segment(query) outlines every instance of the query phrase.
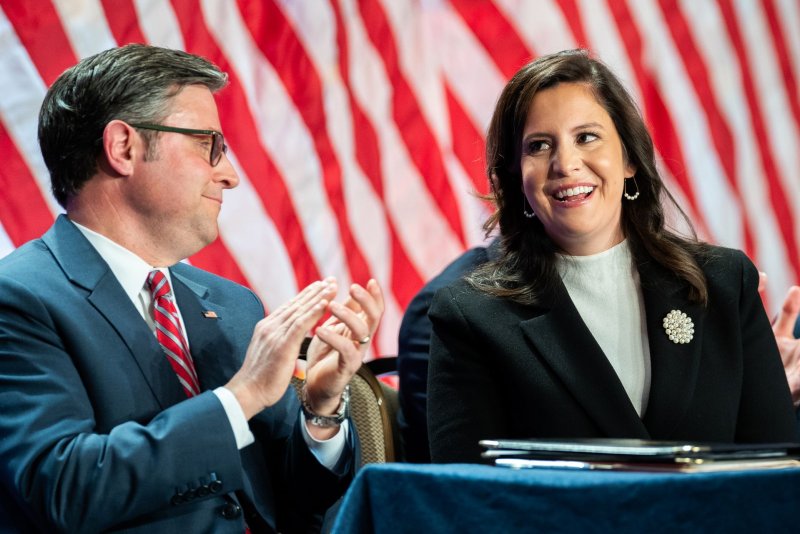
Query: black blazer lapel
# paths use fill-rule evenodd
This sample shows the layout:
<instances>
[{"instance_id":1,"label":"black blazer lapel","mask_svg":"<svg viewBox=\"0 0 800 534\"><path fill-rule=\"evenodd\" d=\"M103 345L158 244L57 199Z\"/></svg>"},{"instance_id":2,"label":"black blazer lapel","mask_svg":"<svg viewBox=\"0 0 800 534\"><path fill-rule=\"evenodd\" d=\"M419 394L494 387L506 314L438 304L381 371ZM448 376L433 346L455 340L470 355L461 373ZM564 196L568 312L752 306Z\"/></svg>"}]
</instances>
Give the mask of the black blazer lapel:
<instances>
[{"instance_id":1,"label":"black blazer lapel","mask_svg":"<svg viewBox=\"0 0 800 534\"><path fill-rule=\"evenodd\" d=\"M706 312L700 304L690 303L688 299L688 285L651 260L638 265L644 299L651 364L651 386L644 422L654 439L669 439L673 430L684 416L690 404L697 382L697 376L701 357L703 326ZM678 344L668 338L663 325L664 318L672 310L682 311L688 315L694 324L694 337L688 344Z\"/></svg>"},{"instance_id":2,"label":"black blazer lapel","mask_svg":"<svg viewBox=\"0 0 800 534\"><path fill-rule=\"evenodd\" d=\"M615 371L583 321L563 285L559 282L559 287L554 290L553 306L537 317L521 322L523 332L549 366L559 377L575 398L603 431L609 436L648 439L649 434L629 399Z\"/></svg>"},{"instance_id":3,"label":"black blazer lapel","mask_svg":"<svg viewBox=\"0 0 800 534\"><path fill-rule=\"evenodd\" d=\"M103 259L81 233L63 214L57 220L53 227L43 238L70 281L88 291L87 299L116 332L131 355L135 358L145 380L162 408L170 406L186 398L175 375L154 335L136 309Z\"/></svg>"}]
</instances>

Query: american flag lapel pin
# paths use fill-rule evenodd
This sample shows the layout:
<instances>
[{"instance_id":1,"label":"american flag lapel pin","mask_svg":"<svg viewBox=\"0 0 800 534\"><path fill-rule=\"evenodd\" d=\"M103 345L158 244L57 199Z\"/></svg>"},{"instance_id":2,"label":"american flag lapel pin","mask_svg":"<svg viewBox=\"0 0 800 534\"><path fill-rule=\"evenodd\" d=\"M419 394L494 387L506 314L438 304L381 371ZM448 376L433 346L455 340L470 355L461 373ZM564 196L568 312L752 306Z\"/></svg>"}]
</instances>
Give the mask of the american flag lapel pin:
<instances>
[{"instance_id":1,"label":"american flag lapel pin","mask_svg":"<svg viewBox=\"0 0 800 534\"><path fill-rule=\"evenodd\" d=\"M216 312L209 310L204 310L202 313L205 318L215 319L219 318Z\"/></svg>"}]
</instances>

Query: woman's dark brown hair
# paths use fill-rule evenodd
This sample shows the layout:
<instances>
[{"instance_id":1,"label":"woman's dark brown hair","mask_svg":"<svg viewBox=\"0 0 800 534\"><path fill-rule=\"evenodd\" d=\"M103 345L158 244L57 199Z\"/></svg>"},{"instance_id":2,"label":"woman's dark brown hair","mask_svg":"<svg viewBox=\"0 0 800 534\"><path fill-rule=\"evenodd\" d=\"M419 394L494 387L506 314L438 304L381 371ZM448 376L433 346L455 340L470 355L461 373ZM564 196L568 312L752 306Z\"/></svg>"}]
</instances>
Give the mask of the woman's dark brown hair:
<instances>
[{"instance_id":1,"label":"woman's dark brown hair","mask_svg":"<svg viewBox=\"0 0 800 534\"><path fill-rule=\"evenodd\" d=\"M695 258L707 248L697 240L690 222L665 187L656 167L653 143L639 111L632 98L614 74L601 62L593 58L584 50L571 50L540 57L522 67L506 85L497 103L487 134L486 156L492 191L488 198L495 204L496 210L483 227L489 235L499 226L502 247L500 257L476 270L468 279L473 286L485 292L526 304L538 303L547 290L559 283L555 262L558 248L548 236L538 218L529 219L523 215L523 195L521 181L522 134L532 100L538 92L563 83L583 83L590 87L598 102L610 116L619 134L625 159L636 167L635 179L641 195L634 201L622 200L622 228L637 262L655 261L689 284L691 300L706 304L707 290L705 277ZM665 226L664 204L670 205L684 219L691 235L685 238Z\"/></svg>"}]
</instances>

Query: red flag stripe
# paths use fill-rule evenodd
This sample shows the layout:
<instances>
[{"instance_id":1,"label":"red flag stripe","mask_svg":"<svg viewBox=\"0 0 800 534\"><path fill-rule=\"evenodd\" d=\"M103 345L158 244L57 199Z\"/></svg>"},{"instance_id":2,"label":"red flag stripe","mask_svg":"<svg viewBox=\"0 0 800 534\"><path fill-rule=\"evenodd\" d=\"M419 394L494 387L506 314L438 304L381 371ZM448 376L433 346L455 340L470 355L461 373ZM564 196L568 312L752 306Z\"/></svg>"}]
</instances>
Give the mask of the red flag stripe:
<instances>
[{"instance_id":1,"label":"red flag stripe","mask_svg":"<svg viewBox=\"0 0 800 534\"><path fill-rule=\"evenodd\" d=\"M788 42L779 21L779 17L773 0L764 0L763 3L764 10L769 26L772 45L776 53L776 58L779 62L781 73L785 87L785 91L788 96L787 100L793 117L796 129L800 129L800 87L791 64ZM800 149L800 143L798 143L796 148Z\"/></svg>"},{"instance_id":2,"label":"red flag stripe","mask_svg":"<svg viewBox=\"0 0 800 534\"><path fill-rule=\"evenodd\" d=\"M372 185L377 196L385 203L384 190L381 174L380 145L374 128L357 102L349 85L349 78L342 75L342 81L347 90L348 100L353 121L354 143L358 163L367 178ZM391 265L389 285L399 305L405 308L424 281L411 262L399 239L393 220L386 214L386 224L390 231L391 255ZM339 51L339 67L341 72L349 72L349 58L348 43L345 37L345 27L342 21L342 15L337 2L333 2L332 8L336 23L336 40Z\"/></svg>"},{"instance_id":3,"label":"red flag stripe","mask_svg":"<svg viewBox=\"0 0 800 534\"><path fill-rule=\"evenodd\" d=\"M678 50L685 69L703 108L716 152L729 186L741 213L744 237L744 250L752 259L757 257L756 244L747 212L738 183L740 172L736 165L736 155L734 151L737 143L715 99L715 95L708 76L709 69L698 50L677 0L660 0L660 8L666 21L666 25Z\"/></svg>"},{"instance_id":4,"label":"red flag stripe","mask_svg":"<svg viewBox=\"0 0 800 534\"><path fill-rule=\"evenodd\" d=\"M643 101L641 103L653 139L664 159L664 163L687 199L693 211L700 212L691 178L689 174L672 119L653 78L641 61L644 57L642 42L638 29L625 2L607 1L607 5L615 21L628 55L635 60L632 64Z\"/></svg>"},{"instance_id":5,"label":"red flag stripe","mask_svg":"<svg viewBox=\"0 0 800 534\"><path fill-rule=\"evenodd\" d=\"M31 55L20 39L16 28L10 26L11 22L0 10L0 33L6 33L4 41L5 49L0 56L0 71L8 74L0 78L0 114L7 134L16 147L16 151L28 167L26 175L34 179L39 189L39 196L44 199L51 213L58 213L62 210L50 193L49 173L42 158L37 137L37 121L42 99L46 90L40 72L48 70L48 62L56 56Z\"/></svg>"},{"instance_id":6,"label":"red flag stripe","mask_svg":"<svg viewBox=\"0 0 800 534\"><path fill-rule=\"evenodd\" d=\"M132 0L101 0L105 16L108 22L109 27L117 43L145 43L147 42L139 25L136 10Z\"/></svg>"},{"instance_id":7,"label":"red flag stripe","mask_svg":"<svg viewBox=\"0 0 800 534\"><path fill-rule=\"evenodd\" d=\"M248 176L264 178L252 180L252 185L259 195L269 215L284 235L290 256L297 262L297 285L304 286L321 277L302 234L302 227L289 201L291 197L272 160L259 144L252 142L253 133L258 129L249 111L249 107L240 82L232 66L219 48L214 37L209 33L202 20L197 17L196 7L193 2L176 0L173 4L188 50L208 58L229 74L230 86L217 95L222 125L230 144L237 147L236 153L239 161Z\"/></svg>"},{"instance_id":8,"label":"red flag stripe","mask_svg":"<svg viewBox=\"0 0 800 534\"><path fill-rule=\"evenodd\" d=\"M579 7L576 0L557 0L559 6L569 24L576 41L576 45L580 48L590 48L590 42L585 32L583 22L583 11Z\"/></svg>"},{"instance_id":9,"label":"red flag stripe","mask_svg":"<svg viewBox=\"0 0 800 534\"><path fill-rule=\"evenodd\" d=\"M470 0L455 0L451 3L454 9L463 19L486 49L490 51L499 50L493 56L495 63L506 78L511 78L518 69L533 58L532 51L528 49L509 22L491 2L477 2ZM502 49L497 45L502 42Z\"/></svg>"},{"instance_id":10,"label":"red flag stripe","mask_svg":"<svg viewBox=\"0 0 800 534\"><path fill-rule=\"evenodd\" d=\"M190 260L191 264L202 269L207 270L245 286L251 286L248 280L241 270L238 264L224 243L223 239L220 237L202 250L191 256Z\"/></svg>"},{"instance_id":11,"label":"red flag stripe","mask_svg":"<svg viewBox=\"0 0 800 534\"><path fill-rule=\"evenodd\" d=\"M270 213L274 210L278 217L273 219L278 230L295 239L286 239L286 246L296 267L303 271L303 277L298 276L298 281L304 285L310 272L326 275L338 275L341 282L346 282L350 276L343 256L334 255L329 251L341 249L334 216L330 211L324 188L318 185L318 176L313 170L316 158L310 138L287 96L277 75L247 37L239 37L234 43L221 41L218 34L233 31L243 36L249 32L240 16L234 18L225 26L212 26L222 57L210 56L230 72L236 74L230 87L219 96L224 101L231 90L239 91L243 97L236 108L229 110L222 106L221 113L232 120L231 128L241 130L237 133L250 137L249 148L268 160L268 174L256 166L247 170L255 188L266 192L264 200ZM257 136L253 138L252 132L242 129L242 124L252 123ZM216 12L208 12L206 18L209 24L218 19ZM260 88L252 84L259 78L264 87ZM294 256L295 251L299 251L305 257ZM242 161L244 165L245 157L253 154L243 154ZM279 128L272 128L271 124L280 124ZM293 142L284 145L287 138Z\"/></svg>"},{"instance_id":12,"label":"red flag stripe","mask_svg":"<svg viewBox=\"0 0 800 534\"><path fill-rule=\"evenodd\" d=\"M310 131L318 132L313 137L314 147L319 158L328 163L322 167L323 181L330 205L335 216L344 249L348 251L346 258L351 279L365 284L370 272L359 244L354 237L348 222L348 207L344 199L341 167L326 131L326 118L320 81L315 68L281 11L270 1L252 3L240 1L239 5L245 22L259 49L274 67ZM281 35L280 39L269 39L270 35Z\"/></svg>"},{"instance_id":13,"label":"red flag stripe","mask_svg":"<svg viewBox=\"0 0 800 534\"><path fill-rule=\"evenodd\" d=\"M733 8L729 0L717 0L729 35L741 67L743 86L747 101L751 121L754 131L754 137L758 147L769 188L769 195L773 209L779 222L788 257L794 271L795 279L800 279L800 256L798 256L798 243L795 228L795 216L788 204L784 190L778 178L778 170L767 142L768 138L764 121L760 113L751 71L749 66L742 36L738 26Z\"/></svg>"},{"instance_id":14,"label":"red flag stripe","mask_svg":"<svg viewBox=\"0 0 800 534\"><path fill-rule=\"evenodd\" d=\"M18 246L43 234L53 222L53 215L43 197L27 165L19 153L16 146L6 130L4 124L0 120L0 152L3 156L3 161L0 167L0 188L3 192L0 196L0 221L6 233L14 245Z\"/></svg>"},{"instance_id":15,"label":"red flag stripe","mask_svg":"<svg viewBox=\"0 0 800 534\"><path fill-rule=\"evenodd\" d=\"M426 278L432 277L463 250L460 237L455 235L449 222L443 217L436 198L432 196L430 191L411 158L398 124L393 119L393 95L394 91L380 57L370 41L363 21L353 2L342 1L337 3L342 13L340 19L345 28L344 34L348 44L349 67L341 73L347 79L351 94L369 120L377 135L380 149L380 169L387 216L394 222L396 233L414 266Z\"/></svg>"},{"instance_id":16,"label":"red flag stripe","mask_svg":"<svg viewBox=\"0 0 800 534\"><path fill-rule=\"evenodd\" d=\"M2 8L12 25L15 31L37 68L44 82L48 87L65 70L76 63L77 57L64 30L60 19L51 2L47 1L37 2L19 2L4 2Z\"/></svg>"},{"instance_id":17,"label":"red flag stripe","mask_svg":"<svg viewBox=\"0 0 800 534\"><path fill-rule=\"evenodd\" d=\"M691 33L691 38L701 56L693 60L708 67L707 75L719 110L732 133L734 143L733 150L734 164L738 174L735 178L741 193L744 212L739 209L739 216L745 216L756 239L756 255L752 257L757 266L769 275L765 302L780 303L785 295L785 288L791 284L795 277L787 257L779 222L770 208L768 185L760 159L757 144L748 133L753 131L745 95L740 83L741 76L739 63L716 3L704 3L690 6L683 4L682 14ZM721 244L742 248L741 236L729 235ZM721 205L728 206L731 200L723 200L712 192L711 197ZM728 224L736 225L739 218L732 218ZM716 210L721 216L730 210ZM704 149L716 152L711 145Z\"/></svg>"},{"instance_id":18,"label":"red flag stripe","mask_svg":"<svg viewBox=\"0 0 800 534\"><path fill-rule=\"evenodd\" d=\"M473 125L457 98L445 82L445 87L452 135L453 149L461 164L470 177L475 192L484 195L489 191L485 160L485 147L484 136Z\"/></svg>"},{"instance_id":19,"label":"red flag stripe","mask_svg":"<svg viewBox=\"0 0 800 534\"><path fill-rule=\"evenodd\" d=\"M411 156L420 174L425 180L432 195L455 234L464 244L465 234L458 212L458 207L454 193L447 179L444 164L438 151L439 144L425 121L409 84L403 74L395 46L395 41L392 30L382 8L376 0L365 0L358 5L372 44L380 54L393 88L392 110L393 118L398 127Z\"/></svg>"}]
</instances>

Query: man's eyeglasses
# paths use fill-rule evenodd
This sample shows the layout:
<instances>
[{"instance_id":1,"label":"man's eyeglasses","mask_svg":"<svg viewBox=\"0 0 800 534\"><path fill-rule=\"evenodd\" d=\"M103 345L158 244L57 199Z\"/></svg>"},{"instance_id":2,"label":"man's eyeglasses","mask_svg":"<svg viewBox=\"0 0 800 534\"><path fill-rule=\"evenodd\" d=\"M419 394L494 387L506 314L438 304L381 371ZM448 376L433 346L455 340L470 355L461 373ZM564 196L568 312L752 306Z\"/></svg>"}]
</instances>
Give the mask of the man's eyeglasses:
<instances>
[{"instance_id":1,"label":"man's eyeglasses","mask_svg":"<svg viewBox=\"0 0 800 534\"><path fill-rule=\"evenodd\" d=\"M214 130L208 130L181 128L155 124L129 124L136 128L167 132L179 133L189 135L204 135L212 137L212 142L209 159L210 165L213 167L217 165L221 159L222 154L227 152L227 146L225 143L223 134Z\"/></svg>"}]
</instances>

